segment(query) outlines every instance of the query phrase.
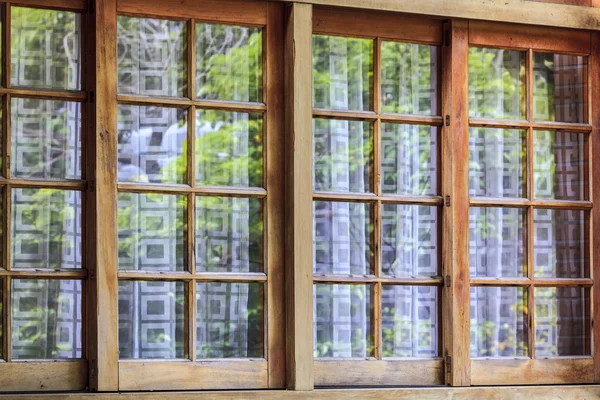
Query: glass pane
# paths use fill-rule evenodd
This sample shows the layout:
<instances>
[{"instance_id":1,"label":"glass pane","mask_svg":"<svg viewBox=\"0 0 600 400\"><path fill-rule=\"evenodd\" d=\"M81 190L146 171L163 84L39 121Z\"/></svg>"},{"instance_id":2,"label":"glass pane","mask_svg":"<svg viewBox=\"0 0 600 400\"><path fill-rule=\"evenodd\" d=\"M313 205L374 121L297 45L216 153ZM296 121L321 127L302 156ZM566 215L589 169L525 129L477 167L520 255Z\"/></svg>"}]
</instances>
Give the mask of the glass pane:
<instances>
[{"instance_id":1,"label":"glass pane","mask_svg":"<svg viewBox=\"0 0 600 400\"><path fill-rule=\"evenodd\" d=\"M527 270L526 262L524 258L524 248L526 243L524 233L526 210L516 208L494 208L472 207L470 211L470 275L477 277L519 277L526 276Z\"/></svg>"},{"instance_id":2,"label":"glass pane","mask_svg":"<svg viewBox=\"0 0 600 400\"><path fill-rule=\"evenodd\" d=\"M534 317L535 321L535 357L574 356L591 355L590 342L591 335L589 289L574 287L553 288L547 287L536 287L534 291L535 309Z\"/></svg>"},{"instance_id":3,"label":"glass pane","mask_svg":"<svg viewBox=\"0 0 600 400\"><path fill-rule=\"evenodd\" d=\"M263 287L262 283L197 283L197 358L260 358L264 356L264 326Z\"/></svg>"},{"instance_id":4,"label":"glass pane","mask_svg":"<svg viewBox=\"0 0 600 400\"><path fill-rule=\"evenodd\" d=\"M565 200L586 200L587 196L587 176L589 165L587 161L587 134L550 131L535 131L534 144L534 169L535 197Z\"/></svg>"},{"instance_id":5,"label":"glass pane","mask_svg":"<svg viewBox=\"0 0 600 400\"><path fill-rule=\"evenodd\" d=\"M255 198L235 198L206 196L196 198L196 256L197 270L205 272L260 272L264 271L263 200Z\"/></svg>"},{"instance_id":6,"label":"glass pane","mask_svg":"<svg viewBox=\"0 0 600 400\"><path fill-rule=\"evenodd\" d=\"M138 270L147 269L157 271L163 270L180 271L184 270L184 234L185 218L187 205L186 196L159 194L129 193L119 193L118 198L118 267L122 270Z\"/></svg>"},{"instance_id":7,"label":"glass pane","mask_svg":"<svg viewBox=\"0 0 600 400\"><path fill-rule=\"evenodd\" d=\"M340 274L344 275L353 274L360 275L371 274L373 270L372 264L374 255L372 244L373 234L373 225L371 221L372 205L367 203L356 203L315 201L313 205L314 214L313 229L314 259L313 270L315 274Z\"/></svg>"},{"instance_id":8,"label":"glass pane","mask_svg":"<svg viewBox=\"0 0 600 400\"><path fill-rule=\"evenodd\" d=\"M439 357L438 288L425 286L400 286L382 285L382 325L383 357Z\"/></svg>"},{"instance_id":9,"label":"glass pane","mask_svg":"<svg viewBox=\"0 0 600 400\"><path fill-rule=\"evenodd\" d=\"M196 97L204 99L225 100L249 102L262 102L262 32L261 28L206 24L197 23L196 28L196 49L197 65L196 74L197 90Z\"/></svg>"},{"instance_id":10,"label":"glass pane","mask_svg":"<svg viewBox=\"0 0 600 400\"><path fill-rule=\"evenodd\" d=\"M313 182L314 190L321 191L354 192L371 192L373 136L372 124L368 122L327 119L313 119Z\"/></svg>"},{"instance_id":11,"label":"glass pane","mask_svg":"<svg viewBox=\"0 0 600 400\"><path fill-rule=\"evenodd\" d=\"M512 197L523 198L527 197L526 188L526 131L513 129L479 128L470 128L469 133L469 196L494 197Z\"/></svg>"},{"instance_id":12,"label":"glass pane","mask_svg":"<svg viewBox=\"0 0 600 400\"><path fill-rule=\"evenodd\" d=\"M11 74L10 81L12 86L20 86L53 89L81 90L81 59L80 51L81 19L79 14L70 12L31 8L11 7Z\"/></svg>"},{"instance_id":13,"label":"glass pane","mask_svg":"<svg viewBox=\"0 0 600 400\"><path fill-rule=\"evenodd\" d=\"M12 332L11 343L12 359L57 359L82 358L82 288L81 281L69 280L36 280L14 279L12 283L11 302L11 328Z\"/></svg>"},{"instance_id":14,"label":"glass pane","mask_svg":"<svg viewBox=\"0 0 600 400\"><path fill-rule=\"evenodd\" d=\"M157 19L118 16L118 92L124 94L185 97L187 85L186 64L187 57L186 38L186 22Z\"/></svg>"},{"instance_id":15,"label":"glass pane","mask_svg":"<svg viewBox=\"0 0 600 400\"><path fill-rule=\"evenodd\" d=\"M118 138L118 181L123 182L144 182L178 184L186 183L187 113L185 109L123 105L119 105Z\"/></svg>"},{"instance_id":16,"label":"glass pane","mask_svg":"<svg viewBox=\"0 0 600 400\"><path fill-rule=\"evenodd\" d=\"M373 356L373 336L371 315L373 310L372 289L371 285L354 285L340 284L334 285L316 284L313 291L314 301L314 357L351 357L364 358Z\"/></svg>"},{"instance_id":17,"label":"glass pane","mask_svg":"<svg viewBox=\"0 0 600 400\"><path fill-rule=\"evenodd\" d=\"M332 36L313 35L312 47L313 55L313 107L317 108L351 110L370 110L372 106L373 78L373 40Z\"/></svg>"},{"instance_id":18,"label":"glass pane","mask_svg":"<svg viewBox=\"0 0 600 400\"><path fill-rule=\"evenodd\" d=\"M439 78L438 73L439 65L438 47L425 45L382 41L381 46L381 103L383 112L388 113L434 115L439 114Z\"/></svg>"},{"instance_id":19,"label":"glass pane","mask_svg":"<svg viewBox=\"0 0 600 400\"><path fill-rule=\"evenodd\" d=\"M29 98L11 98L11 131L12 155L11 172L13 177L18 178L55 179L81 179L82 154L81 147L82 130L81 103L50 100L41 100Z\"/></svg>"},{"instance_id":20,"label":"glass pane","mask_svg":"<svg viewBox=\"0 0 600 400\"><path fill-rule=\"evenodd\" d=\"M509 119L525 119L526 104L525 63L526 53L521 51L501 49L481 48L470 47L469 52L469 113L470 117Z\"/></svg>"},{"instance_id":21,"label":"glass pane","mask_svg":"<svg viewBox=\"0 0 600 400\"><path fill-rule=\"evenodd\" d=\"M534 277L539 278L580 278L589 277L589 261L588 216L586 211L568 210L534 209Z\"/></svg>"},{"instance_id":22,"label":"glass pane","mask_svg":"<svg viewBox=\"0 0 600 400\"><path fill-rule=\"evenodd\" d=\"M471 348L470 353L471 357L526 357L528 353L527 336L528 313L527 308L527 289L519 287L471 287L470 292L470 317L471 323L470 332Z\"/></svg>"},{"instance_id":23,"label":"glass pane","mask_svg":"<svg viewBox=\"0 0 600 400\"><path fill-rule=\"evenodd\" d=\"M52 189L12 189L12 215L11 264L13 268L50 268L54 269L71 268L82 268L82 206L81 193L77 191L68 191Z\"/></svg>"},{"instance_id":24,"label":"glass pane","mask_svg":"<svg viewBox=\"0 0 600 400\"><path fill-rule=\"evenodd\" d=\"M438 221L439 209L435 207L408 205L382 204L382 271L383 275L404 276L438 276L438 255L440 250L438 236Z\"/></svg>"},{"instance_id":25,"label":"glass pane","mask_svg":"<svg viewBox=\"0 0 600 400\"><path fill-rule=\"evenodd\" d=\"M437 180L438 170L438 146L439 128L431 126L407 125L388 123L381 123L381 134L383 158L381 163L382 185L382 192L386 193L410 195L438 195L438 184Z\"/></svg>"},{"instance_id":26,"label":"glass pane","mask_svg":"<svg viewBox=\"0 0 600 400\"><path fill-rule=\"evenodd\" d=\"M184 339L185 325L184 321L185 309L185 291L183 282L150 281L120 281L119 286L118 302L119 322L119 359L162 358L184 358Z\"/></svg>"},{"instance_id":27,"label":"glass pane","mask_svg":"<svg viewBox=\"0 0 600 400\"><path fill-rule=\"evenodd\" d=\"M238 112L203 110L198 110L196 121L196 185L203 186L263 187L263 120L261 115Z\"/></svg>"},{"instance_id":28,"label":"glass pane","mask_svg":"<svg viewBox=\"0 0 600 400\"><path fill-rule=\"evenodd\" d=\"M587 57L534 52L533 57L534 64L533 68L534 78L533 101L534 120L580 123L588 121L587 102Z\"/></svg>"}]
</instances>

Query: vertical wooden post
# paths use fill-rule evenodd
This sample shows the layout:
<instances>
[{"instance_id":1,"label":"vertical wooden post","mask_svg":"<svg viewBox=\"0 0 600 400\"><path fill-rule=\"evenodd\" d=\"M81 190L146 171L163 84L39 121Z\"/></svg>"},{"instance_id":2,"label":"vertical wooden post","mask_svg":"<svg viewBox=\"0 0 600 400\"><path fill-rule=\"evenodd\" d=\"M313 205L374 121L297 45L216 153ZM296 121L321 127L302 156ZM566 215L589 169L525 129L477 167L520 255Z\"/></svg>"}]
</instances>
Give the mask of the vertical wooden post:
<instances>
[{"instance_id":1,"label":"vertical wooden post","mask_svg":"<svg viewBox=\"0 0 600 400\"><path fill-rule=\"evenodd\" d=\"M442 315L445 368L446 383L455 386L470 386L470 315L469 236L468 147L468 22L463 20L452 20L444 23L444 42L442 47L443 83L443 114L444 126L442 132L442 193L444 197L443 214L443 272L445 284L442 293L443 311Z\"/></svg>"},{"instance_id":2,"label":"vertical wooden post","mask_svg":"<svg viewBox=\"0 0 600 400\"><path fill-rule=\"evenodd\" d=\"M93 172L87 174L90 184L86 197L86 203L88 219L89 244L88 249L94 249L93 253L88 255L89 264L88 287L88 313L90 378L90 389L100 391L118 391L118 306L117 253L117 66L117 23L116 0L94 0L94 11L89 17L91 36L90 51L88 59L93 68L88 68L88 81L91 91L95 90L95 101L87 108L92 109L88 133L90 137L88 151L95 157L88 157L88 167Z\"/></svg>"},{"instance_id":3,"label":"vertical wooden post","mask_svg":"<svg viewBox=\"0 0 600 400\"><path fill-rule=\"evenodd\" d=\"M592 289L592 345L594 362L595 382L600 384L600 281L599 277L600 273L600 235L599 231L600 223L600 211L599 207L600 195L600 161L597 156L600 152L600 109L595 103L600 97L600 32L592 32L591 53L589 62L590 96L589 95L590 122L592 126L589 143L591 143L591 154L588 153L591 183L590 199L593 203L590 234L590 243L591 247L590 258L590 276L594 282Z\"/></svg>"},{"instance_id":4,"label":"vertical wooden post","mask_svg":"<svg viewBox=\"0 0 600 400\"><path fill-rule=\"evenodd\" d=\"M313 367L313 322L312 247L312 115L312 4L293 3L287 10L287 24L285 34L285 72L286 168L287 181L286 186L286 298L287 302L286 325L286 344L287 388L295 390L312 390L314 386Z\"/></svg>"}]
</instances>

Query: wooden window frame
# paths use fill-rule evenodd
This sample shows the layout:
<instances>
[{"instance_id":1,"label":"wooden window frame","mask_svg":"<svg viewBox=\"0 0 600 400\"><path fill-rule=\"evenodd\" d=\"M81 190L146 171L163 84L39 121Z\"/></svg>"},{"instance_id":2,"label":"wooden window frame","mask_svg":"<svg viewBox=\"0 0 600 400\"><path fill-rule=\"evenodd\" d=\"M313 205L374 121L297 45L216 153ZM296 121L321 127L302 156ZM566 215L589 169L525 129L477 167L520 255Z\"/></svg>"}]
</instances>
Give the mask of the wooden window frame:
<instances>
[{"instance_id":1,"label":"wooden window frame","mask_svg":"<svg viewBox=\"0 0 600 400\"><path fill-rule=\"evenodd\" d=\"M572 27L597 29L593 22L582 20L585 15L600 15L600 9L586 13L574 6L534 4L528 7L543 14L541 19L520 16L520 3L510 0L505 2L516 11L502 16L506 22L485 22L463 18L489 19L487 8L467 12L468 0L458 0L458 12L431 0L405 5L385 5L382 0L367 4L357 0L350 0L344 4L355 9L313 7L312 2L283 5L284 1L271 2L239 0L181 0L176 7L168 1L126 0L0 0L1 6L16 5L81 12L85 47L82 70L85 86L75 93L10 88L9 72L2 77L3 157L9 154L8 98L12 95L82 101L86 139L82 148L85 158L85 180L55 187L79 188L84 193L86 268L80 271L0 271L0 276L41 278L52 277L85 279L83 301L85 306L84 357L88 360L0 363L0 391L109 391L132 390L272 389L313 390L315 386L353 385L443 385L459 386L531 384L600 383L600 327L592 327L592 357L545 360L471 360L469 353L469 275L468 230L463 226L471 204L468 193L468 113L467 58L469 45L540 50L588 55L589 127L574 127L590 133L589 154L600 154L600 107L594 107L591 100L600 98L600 32L512 24L507 22L550 24ZM266 27L264 39L265 103L259 110L270 110L265 121L266 132L277 140L269 140L265 155L269 228L265 232L268 253L267 298L268 361L118 361L118 279L149 279L146 273L117 271L117 196L120 185L117 181L117 102L206 108L215 104L194 99L157 100L117 95L116 15L169 18ZM375 120L379 117L366 113L327 112L311 109L312 32L316 33L390 39L416 43L433 43L441 45L442 75L441 98L443 125L440 144L441 162L441 194L430 201L442 207L442 240L441 315L443 354L440 360L313 361L312 239L312 116L319 115ZM600 212L594 205L600 198L600 163L590 157L589 204L573 204L590 211L590 277L587 287L598 280L600 256L599 236ZM2 26L4 72L10 69L9 23ZM600 320L600 284L591 285L592 320ZM3 328L9 334L10 295L4 278ZM28 181L0 179L0 187L32 187L40 184ZM383 10L455 17L446 21L428 17L387 13ZM573 15L583 18L578 23L550 12L576 10ZM9 239L3 237L4 263L9 266ZM192 196L201 189L172 189L176 192ZM175 273L154 279L179 280L181 276ZM403 116L398 121L417 123L424 121ZM215 278L189 274L184 280ZM377 75L374 82L375 102L379 102ZM223 104L219 107L241 109L239 104ZM4 233L9 225L10 215L2 221ZM556 202L542 203L536 200L535 205L557 206ZM313 1L338 6L335 0ZM11 201L4 190L4 207ZM568 128L557 123L547 127ZM380 8L367 13L363 8ZM3 163L3 174L9 167Z\"/></svg>"}]
</instances>

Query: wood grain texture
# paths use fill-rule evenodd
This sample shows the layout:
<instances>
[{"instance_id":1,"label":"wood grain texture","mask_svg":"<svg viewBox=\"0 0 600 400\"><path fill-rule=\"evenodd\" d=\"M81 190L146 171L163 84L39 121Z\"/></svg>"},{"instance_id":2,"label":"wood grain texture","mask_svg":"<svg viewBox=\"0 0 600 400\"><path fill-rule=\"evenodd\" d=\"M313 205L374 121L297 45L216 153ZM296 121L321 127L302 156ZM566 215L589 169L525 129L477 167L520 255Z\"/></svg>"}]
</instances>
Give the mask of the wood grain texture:
<instances>
[{"instance_id":1,"label":"wood grain texture","mask_svg":"<svg viewBox=\"0 0 600 400\"><path fill-rule=\"evenodd\" d=\"M243 0L229 0L225 1L217 0L201 0L154 1L142 0L118 0L118 12L122 14L152 17L167 17L183 19L194 18L198 20L205 21L225 23L239 23L245 25L253 25L262 26L266 25L267 19L267 2L263 1Z\"/></svg>"},{"instance_id":2,"label":"wood grain texture","mask_svg":"<svg viewBox=\"0 0 600 400\"><path fill-rule=\"evenodd\" d=\"M390 39L432 44L440 44L442 40L442 20L419 16L397 14L375 11L358 11L346 8L322 7L315 7L313 13L313 33L342 35Z\"/></svg>"},{"instance_id":3,"label":"wood grain texture","mask_svg":"<svg viewBox=\"0 0 600 400\"><path fill-rule=\"evenodd\" d=\"M442 46L442 64L446 66L442 73L442 93L443 115L447 116L449 125L442 128L442 193L446 200L442 215L442 253L443 275L447 282L446 287L442 290L443 355L449 361L445 367L446 383L455 386L470 386L470 366L469 361L470 335L470 307L468 230L469 210L468 179L468 97L467 77L468 65L468 25L466 21L455 20L445 24L447 42Z\"/></svg>"},{"instance_id":4,"label":"wood grain texture","mask_svg":"<svg viewBox=\"0 0 600 400\"><path fill-rule=\"evenodd\" d=\"M344 389L321 389L308 392L276 390L246 391L235 391L171 392L167 395L163 392L113 393L93 393L45 394L0 395L1 399L42 399L65 400L157 400L167 398L177 400L235 400L242 399L255 400L304 399L327 400L350 399L362 400L409 399L444 400L479 400L484 399L497 400L545 400L554 399L587 400L600 397L600 386L594 385L580 385L576 386L521 386L452 388L448 387L413 388Z\"/></svg>"},{"instance_id":5,"label":"wood grain texture","mask_svg":"<svg viewBox=\"0 0 600 400\"><path fill-rule=\"evenodd\" d=\"M313 390L313 333L312 236L313 223L312 208L312 121L311 117L312 89L312 5L295 3L287 11L287 23L285 35L285 97L286 133L286 209L285 213L286 265L286 354L287 388L298 390Z\"/></svg>"},{"instance_id":6,"label":"wood grain texture","mask_svg":"<svg viewBox=\"0 0 600 400\"><path fill-rule=\"evenodd\" d=\"M96 89L94 141L93 148L95 149L94 190L87 196L92 204L88 212L95 216L95 228L91 227L90 247L95 248L95 258L88 278L88 325L90 332L90 386L99 391L118 391L118 291L117 268L117 182L117 114L116 100L117 94L117 0L96 0L91 31L95 31L95 50L93 61L95 74L93 83Z\"/></svg>"},{"instance_id":7,"label":"wood grain texture","mask_svg":"<svg viewBox=\"0 0 600 400\"><path fill-rule=\"evenodd\" d=\"M594 359L590 358L572 358L513 360L471 360L471 384L475 386L488 385L503 385L507 384L522 385L567 384L590 383L594 382Z\"/></svg>"},{"instance_id":8,"label":"wood grain texture","mask_svg":"<svg viewBox=\"0 0 600 400\"><path fill-rule=\"evenodd\" d=\"M72 391L85 390L88 385L88 362L84 360L75 360L71 361L22 362L4 363L0 363L0 390L4 392L50 391Z\"/></svg>"},{"instance_id":9,"label":"wood grain texture","mask_svg":"<svg viewBox=\"0 0 600 400\"><path fill-rule=\"evenodd\" d=\"M186 361L152 361L121 361L118 366L119 378L119 390L126 391L149 390L195 390L210 389L214 390L223 389L265 389L268 384L268 368L266 360L225 360L196 362Z\"/></svg>"},{"instance_id":10,"label":"wood grain texture","mask_svg":"<svg viewBox=\"0 0 600 400\"><path fill-rule=\"evenodd\" d=\"M306 4L333 6L370 10L389 11L449 18L457 18L488 21L496 21L525 24L595 30L600 30L600 10L593 8L559 4L546 3L524 0L504 0L500 1L478 0L429 0L409 1L387 0L302 0ZM290 2L293 0L279 0L278 1Z\"/></svg>"},{"instance_id":11,"label":"wood grain texture","mask_svg":"<svg viewBox=\"0 0 600 400\"><path fill-rule=\"evenodd\" d=\"M440 385L444 384L443 363L442 359L420 360L354 360L350 361L328 360L314 360L315 386L323 387L330 386L381 386L392 385L396 386L411 385Z\"/></svg>"},{"instance_id":12,"label":"wood grain texture","mask_svg":"<svg viewBox=\"0 0 600 400\"><path fill-rule=\"evenodd\" d=\"M600 98L600 34L595 31L592 35L592 45L589 74L590 84L590 113L593 130L591 134L591 154L588 155L591 174L590 185L591 183L590 200L596 205L591 213L590 242L591 247L590 260L591 277L595 282L592 292L592 324L594 331L592 335L593 341L592 347L595 366L594 382L600 382L600 260L600 211L599 207L600 199L600 161L597 157L600 153L600 108L596 103Z\"/></svg>"},{"instance_id":13,"label":"wood grain texture","mask_svg":"<svg viewBox=\"0 0 600 400\"><path fill-rule=\"evenodd\" d=\"M525 49L531 48L535 51L564 52L564 53L589 54L590 50L591 37L591 33L587 31L568 29L562 29L551 27L527 26L523 25L498 22L469 21L469 44L479 46L503 47Z\"/></svg>"}]
</instances>

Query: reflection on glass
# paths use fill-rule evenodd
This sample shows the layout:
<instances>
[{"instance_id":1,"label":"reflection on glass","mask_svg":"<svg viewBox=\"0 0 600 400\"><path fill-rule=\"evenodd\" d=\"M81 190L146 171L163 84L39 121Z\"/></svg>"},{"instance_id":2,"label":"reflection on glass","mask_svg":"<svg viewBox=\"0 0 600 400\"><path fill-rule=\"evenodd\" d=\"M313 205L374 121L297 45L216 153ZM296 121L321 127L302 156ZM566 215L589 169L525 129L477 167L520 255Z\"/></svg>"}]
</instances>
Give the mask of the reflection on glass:
<instances>
[{"instance_id":1,"label":"reflection on glass","mask_svg":"<svg viewBox=\"0 0 600 400\"><path fill-rule=\"evenodd\" d=\"M82 134L81 103L27 98L11 98L11 134L12 154L11 173L14 178L58 179L81 179L81 138Z\"/></svg>"},{"instance_id":2,"label":"reflection on glass","mask_svg":"<svg viewBox=\"0 0 600 400\"><path fill-rule=\"evenodd\" d=\"M469 196L496 197L515 197L522 198L526 197L526 180L525 176L526 162L526 132L522 130L510 129L482 128L470 128L469 133Z\"/></svg>"},{"instance_id":3,"label":"reflection on glass","mask_svg":"<svg viewBox=\"0 0 600 400\"><path fill-rule=\"evenodd\" d=\"M313 229L314 259L313 270L315 274L356 274L361 275L373 273L372 261L374 254L372 245L373 225L370 219L372 207L370 203L357 203L314 201L313 206L314 214Z\"/></svg>"},{"instance_id":4,"label":"reflection on glass","mask_svg":"<svg viewBox=\"0 0 600 400\"><path fill-rule=\"evenodd\" d=\"M538 53L533 52L533 79L534 83L533 94L533 114L535 120L580 123L587 122L587 58L581 56Z\"/></svg>"},{"instance_id":5,"label":"reflection on glass","mask_svg":"<svg viewBox=\"0 0 600 400\"><path fill-rule=\"evenodd\" d=\"M81 281L69 280L44 280L14 279L12 283L11 296L11 350L13 359L63 359L82 358L82 288Z\"/></svg>"},{"instance_id":6,"label":"reflection on glass","mask_svg":"<svg viewBox=\"0 0 600 400\"><path fill-rule=\"evenodd\" d=\"M470 287L470 318L471 322L470 331L470 357L526 357L528 352L527 339L527 289L519 287Z\"/></svg>"},{"instance_id":7,"label":"reflection on glass","mask_svg":"<svg viewBox=\"0 0 600 400\"><path fill-rule=\"evenodd\" d=\"M373 310L372 289L371 285L325 284L316 284L313 291L314 305L314 357L353 357L364 358L373 356L373 334L371 324L371 315Z\"/></svg>"},{"instance_id":8,"label":"reflection on glass","mask_svg":"<svg viewBox=\"0 0 600 400\"><path fill-rule=\"evenodd\" d=\"M535 131L534 142L534 177L535 197L565 200L585 200L587 183L586 174L589 166L587 161L586 150L586 140L587 134L551 131Z\"/></svg>"},{"instance_id":9,"label":"reflection on glass","mask_svg":"<svg viewBox=\"0 0 600 400\"><path fill-rule=\"evenodd\" d=\"M196 120L196 185L203 186L263 187L263 120L261 115L238 112L203 110L198 110Z\"/></svg>"},{"instance_id":10,"label":"reflection on glass","mask_svg":"<svg viewBox=\"0 0 600 400\"><path fill-rule=\"evenodd\" d=\"M382 41L381 46L381 99L382 111L388 113L435 115L439 114L439 78L438 74L439 64L438 47L425 45Z\"/></svg>"},{"instance_id":11,"label":"reflection on glass","mask_svg":"<svg viewBox=\"0 0 600 400\"><path fill-rule=\"evenodd\" d=\"M382 271L383 275L404 276L433 276L438 275L438 256L439 250L438 243L438 217L439 211L437 207L393 204L382 204Z\"/></svg>"},{"instance_id":12,"label":"reflection on glass","mask_svg":"<svg viewBox=\"0 0 600 400\"><path fill-rule=\"evenodd\" d=\"M81 242L82 238L82 206L81 193L77 191L68 191L52 189L12 189L12 217L11 264L13 268L50 268L54 269L71 268L82 268Z\"/></svg>"},{"instance_id":13,"label":"reflection on glass","mask_svg":"<svg viewBox=\"0 0 600 400\"><path fill-rule=\"evenodd\" d=\"M559 356L574 356L591 355L590 344L591 335L589 289L574 287L553 288L549 287L536 287L534 291L535 307L534 317L535 321L535 358Z\"/></svg>"},{"instance_id":14,"label":"reflection on glass","mask_svg":"<svg viewBox=\"0 0 600 400\"><path fill-rule=\"evenodd\" d=\"M186 95L186 67L187 52L186 43L186 22L160 19L138 18L123 16L118 16L118 92L124 94L131 94L182 97Z\"/></svg>"},{"instance_id":15,"label":"reflection on glass","mask_svg":"<svg viewBox=\"0 0 600 400\"><path fill-rule=\"evenodd\" d=\"M369 39L348 38L335 36L313 35L312 46L313 56L312 60L313 68L313 107L318 108L350 110L370 110L372 105L373 77L373 40Z\"/></svg>"},{"instance_id":16,"label":"reflection on glass","mask_svg":"<svg viewBox=\"0 0 600 400\"><path fill-rule=\"evenodd\" d=\"M262 102L262 33L260 28L196 23L196 48L197 66L196 70L197 98L251 102Z\"/></svg>"},{"instance_id":17,"label":"reflection on glass","mask_svg":"<svg viewBox=\"0 0 600 400\"><path fill-rule=\"evenodd\" d=\"M255 198L220 197L207 196L196 198L196 262L198 271L217 272L262 272L264 263L263 232L263 200Z\"/></svg>"},{"instance_id":18,"label":"reflection on glass","mask_svg":"<svg viewBox=\"0 0 600 400\"><path fill-rule=\"evenodd\" d=\"M382 192L386 193L410 195L434 195L438 193L437 171L438 148L437 148L439 128L432 126L405 125L390 123L381 123L381 131L382 151L383 157L381 166L382 182Z\"/></svg>"},{"instance_id":19,"label":"reflection on glass","mask_svg":"<svg viewBox=\"0 0 600 400\"><path fill-rule=\"evenodd\" d=\"M438 288L425 286L400 286L382 285L382 327L383 357L435 357L439 356L438 334L439 330L438 319Z\"/></svg>"},{"instance_id":20,"label":"reflection on glass","mask_svg":"<svg viewBox=\"0 0 600 400\"><path fill-rule=\"evenodd\" d=\"M126 193L119 193L118 198L118 267L122 270L151 270L155 271L170 270L180 271L184 269L184 229L186 210L186 196L179 196L162 194Z\"/></svg>"},{"instance_id":21,"label":"reflection on glass","mask_svg":"<svg viewBox=\"0 0 600 400\"><path fill-rule=\"evenodd\" d=\"M118 138L118 181L123 182L144 182L178 184L185 183L186 175L187 119L187 113L185 109L144 106L119 105Z\"/></svg>"},{"instance_id":22,"label":"reflection on glass","mask_svg":"<svg viewBox=\"0 0 600 400\"><path fill-rule=\"evenodd\" d=\"M356 192L372 192L371 178L372 174L371 170L372 160L373 138L372 124L368 122L328 119L313 119L313 182L314 190L321 191Z\"/></svg>"},{"instance_id":23,"label":"reflection on glass","mask_svg":"<svg viewBox=\"0 0 600 400\"><path fill-rule=\"evenodd\" d=\"M80 49L81 19L79 14L69 12L44 9L25 8L12 6L11 11L11 72L10 81L12 86L34 87L39 88L76 90L81 89L81 68Z\"/></svg>"},{"instance_id":24,"label":"reflection on glass","mask_svg":"<svg viewBox=\"0 0 600 400\"><path fill-rule=\"evenodd\" d=\"M526 210L516 208L494 208L472 207L470 211L470 275L482 277L518 277L526 275L526 268L524 257L524 251L525 241L523 229L524 229Z\"/></svg>"},{"instance_id":25,"label":"reflection on glass","mask_svg":"<svg viewBox=\"0 0 600 400\"><path fill-rule=\"evenodd\" d=\"M149 281L120 281L118 298L119 326L119 359L161 358L184 358L184 337L185 325L184 321L185 309L185 291L183 282Z\"/></svg>"},{"instance_id":26,"label":"reflection on glass","mask_svg":"<svg viewBox=\"0 0 600 400\"><path fill-rule=\"evenodd\" d=\"M568 210L534 209L534 277L539 278L580 278L589 277L588 230L588 216L585 211L577 210Z\"/></svg>"},{"instance_id":27,"label":"reflection on glass","mask_svg":"<svg viewBox=\"0 0 600 400\"><path fill-rule=\"evenodd\" d=\"M526 92L525 75L525 52L513 50L470 47L468 59L469 69L469 113L470 117L509 119L525 119Z\"/></svg>"},{"instance_id":28,"label":"reflection on glass","mask_svg":"<svg viewBox=\"0 0 600 400\"><path fill-rule=\"evenodd\" d=\"M261 283L198 283L196 296L197 306L197 359L214 358L261 358L264 354L264 346L263 342L264 334L263 287Z\"/></svg>"}]
</instances>

